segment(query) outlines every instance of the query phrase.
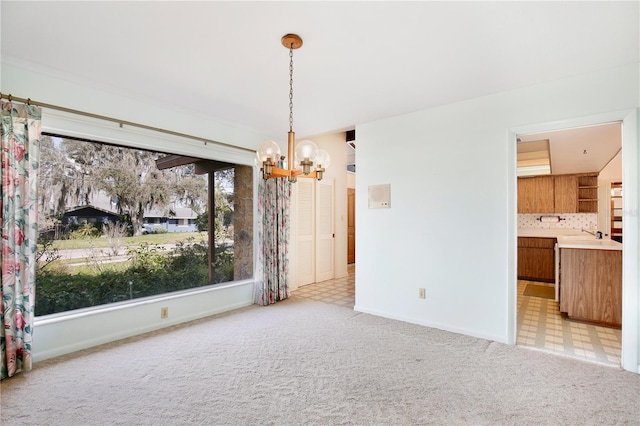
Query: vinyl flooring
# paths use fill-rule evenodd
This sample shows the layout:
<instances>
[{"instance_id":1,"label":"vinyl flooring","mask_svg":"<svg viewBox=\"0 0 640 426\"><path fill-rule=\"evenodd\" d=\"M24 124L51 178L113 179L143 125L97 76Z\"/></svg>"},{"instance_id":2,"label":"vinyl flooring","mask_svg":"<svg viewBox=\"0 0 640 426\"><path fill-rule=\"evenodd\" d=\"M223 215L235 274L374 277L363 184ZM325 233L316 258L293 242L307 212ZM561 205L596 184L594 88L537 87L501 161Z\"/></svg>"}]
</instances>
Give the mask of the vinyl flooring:
<instances>
[{"instance_id":1,"label":"vinyl flooring","mask_svg":"<svg viewBox=\"0 0 640 426\"><path fill-rule=\"evenodd\" d=\"M617 366L621 365L621 330L573 321L563 318L560 313L558 303L554 300L541 297L525 296L524 293L527 285L531 284L554 287L551 284L518 280L517 345L532 347L564 355Z\"/></svg>"},{"instance_id":2,"label":"vinyl flooring","mask_svg":"<svg viewBox=\"0 0 640 426\"><path fill-rule=\"evenodd\" d=\"M348 276L341 278L328 280L321 282L307 285L300 287L293 292L293 297L300 297L347 307L353 309L355 302L355 265L348 265Z\"/></svg>"}]
</instances>

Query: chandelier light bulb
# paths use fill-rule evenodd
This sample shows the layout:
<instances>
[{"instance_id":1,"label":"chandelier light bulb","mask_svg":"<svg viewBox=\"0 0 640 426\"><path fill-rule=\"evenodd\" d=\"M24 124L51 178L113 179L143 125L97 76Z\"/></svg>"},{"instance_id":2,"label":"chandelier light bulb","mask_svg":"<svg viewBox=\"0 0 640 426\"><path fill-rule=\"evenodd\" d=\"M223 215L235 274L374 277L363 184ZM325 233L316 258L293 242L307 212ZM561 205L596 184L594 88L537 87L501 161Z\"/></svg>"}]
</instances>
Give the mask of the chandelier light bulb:
<instances>
[{"instance_id":1,"label":"chandelier light bulb","mask_svg":"<svg viewBox=\"0 0 640 426\"><path fill-rule=\"evenodd\" d=\"M324 150L320 149L319 148L317 156L316 154L316 160L314 164L316 168L320 167L324 169L327 169L330 165L330 157L328 153Z\"/></svg>"},{"instance_id":2,"label":"chandelier light bulb","mask_svg":"<svg viewBox=\"0 0 640 426\"><path fill-rule=\"evenodd\" d=\"M315 162L316 157L318 152L318 147L313 141L307 140L303 140L297 144L295 149L296 165L299 166L302 161L308 161Z\"/></svg>"},{"instance_id":3,"label":"chandelier light bulb","mask_svg":"<svg viewBox=\"0 0 640 426\"><path fill-rule=\"evenodd\" d=\"M260 163L263 163L269 161L272 163L277 163L281 155L281 151L279 145L274 141L264 141L258 148L257 153Z\"/></svg>"}]
</instances>

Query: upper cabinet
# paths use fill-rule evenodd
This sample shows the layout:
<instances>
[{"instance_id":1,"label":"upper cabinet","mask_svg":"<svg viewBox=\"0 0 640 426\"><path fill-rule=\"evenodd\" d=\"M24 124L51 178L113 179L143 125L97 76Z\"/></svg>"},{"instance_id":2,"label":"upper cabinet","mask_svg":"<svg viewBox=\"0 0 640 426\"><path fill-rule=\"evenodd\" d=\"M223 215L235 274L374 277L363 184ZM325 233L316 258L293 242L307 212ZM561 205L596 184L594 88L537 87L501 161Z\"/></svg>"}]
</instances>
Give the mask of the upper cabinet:
<instances>
[{"instance_id":1,"label":"upper cabinet","mask_svg":"<svg viewBox=\"0 0 640 426\"><path fill-rule=\"evenodd\" d=\"M534 204L535 200L534 178L518 178L517 191L517 203L518 213L535 213L535 208Z\"/></svg>"},{"instance_id":2,"label":"upper cabinet","mask_svg":"<svg viewBox=\"0 0 640 426\"><path fill-rule=\"evenodd\" d=\"M558 175L554 177L554 213L578 213L578 177L575 175Z\"/></svg>"},{"instance_id":3,"label":"upper cabinet","mask_svg":"<svg viewBox=\"0 0 640 426\"><path fill-rule=\"evenodd\" d=\"M518 178L518 213L597 213L597 174L582 174L578 175L554 175Z\"/></svg>"},{"instance_id":4,"label":"upper cabinet","mask_svg":"<svg viewBox=\"0 0 640 426\"><path fill-rule=\"evenodd\" d=\"M542 176L535 178L535 205L539 212L553 212L554 206L554 176Z\"/></svg>"},{"instance_id":5,"label":"upper cabinet","mask_svg":"<svg viewBox=\"0 0 640 426\"><path fill-rule=\"evenodd\" d=\"M553 176L537 176L539 177L522 178L518 178L518 213L542 213L553 212L554 206L554 180Z\"/></svg>"}]
</instances>

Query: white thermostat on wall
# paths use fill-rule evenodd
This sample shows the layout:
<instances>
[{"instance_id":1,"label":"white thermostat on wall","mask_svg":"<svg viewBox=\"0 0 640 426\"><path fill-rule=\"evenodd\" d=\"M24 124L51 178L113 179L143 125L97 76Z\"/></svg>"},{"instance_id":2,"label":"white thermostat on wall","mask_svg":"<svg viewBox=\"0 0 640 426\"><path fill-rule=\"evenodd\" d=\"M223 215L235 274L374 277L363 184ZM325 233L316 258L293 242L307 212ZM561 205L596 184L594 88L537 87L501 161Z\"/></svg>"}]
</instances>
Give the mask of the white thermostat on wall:
<instances>
[{"instance_id":1,"label":"white thermostat on wall","mask_svg":"<svg viewBox=\"0 0 640 426\"><path fill-rule=\"evenodd\" d=\"M390 184L383 184L381 185L370 185L368 188L368 205L369 209L390 208Z\"/></svg>"}]
</instances>

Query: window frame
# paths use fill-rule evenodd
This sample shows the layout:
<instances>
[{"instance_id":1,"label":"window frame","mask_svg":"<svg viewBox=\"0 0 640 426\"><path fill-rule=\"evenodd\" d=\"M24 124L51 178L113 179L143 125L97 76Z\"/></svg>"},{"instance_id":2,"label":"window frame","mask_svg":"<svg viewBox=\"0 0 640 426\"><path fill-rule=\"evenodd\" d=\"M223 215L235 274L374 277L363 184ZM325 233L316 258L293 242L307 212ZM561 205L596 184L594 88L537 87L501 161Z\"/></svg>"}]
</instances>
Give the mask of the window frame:
<instances>
[{"instance_id":1,"label":"window frame","mask_svg":"<svg viewBox=\"0 0 640 426\"><path fill-rule=\"evenodd\" d=\"M255 153L242 148L235 148L225 145L217 145L196 140L130 126L125 127L109 121L43 108L41 132L61 137L120 146L128 148L195 157L201 159L227 162L238 165L255 166ZM173 299L218 289L232 288L238 285L244 286L255 281L255 267L253 277L217 283L213 283L176 292L164 293L123 301L38 316L40 324L50 319L63 319L67 317L76 317L80 314L108 312L133 305L152 303L166 299ZM254 166L253 181L257 180L257 173ZM254 245L253 260L255 266L256 251ZM255 216L256 209L254 201L253 212ZM253 237L255 242L256 236L254 230Z\"/></svg>"}]
</instances>

